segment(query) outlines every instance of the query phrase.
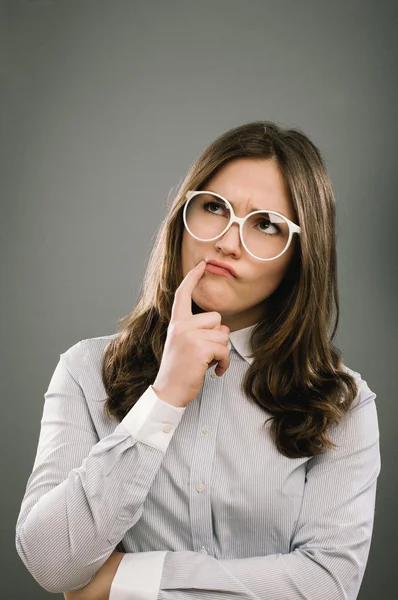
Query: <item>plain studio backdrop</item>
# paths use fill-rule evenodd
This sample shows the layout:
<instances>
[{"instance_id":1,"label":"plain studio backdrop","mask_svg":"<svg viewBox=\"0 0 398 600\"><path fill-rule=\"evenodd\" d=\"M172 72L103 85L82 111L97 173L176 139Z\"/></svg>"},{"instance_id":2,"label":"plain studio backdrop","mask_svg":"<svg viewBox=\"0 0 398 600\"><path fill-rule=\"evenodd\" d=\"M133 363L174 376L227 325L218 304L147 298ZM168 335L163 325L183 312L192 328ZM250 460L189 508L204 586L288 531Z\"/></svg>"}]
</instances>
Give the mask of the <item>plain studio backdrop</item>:
<instances>
[{"instance_id":1,"label":"plain studio backdrop","mask_svg":"<svg viewBox=\"0 0 398 600\"><path fill-rule=\"evenodd\" d=\"M199 153L218 135L236 125L263 118L303 130L317 144L325 158L337 198L338 273L342 314L336 343L349 367L361 373L377 396L382 465L378 486L373 540L359 600L391 600L397 596L396 573L398 528L396 519L397 475L397 228L397 50L398 2L364 1L172 0L164 1L12 0L1 3L0 59L1 303L1 450L2 464L1 597L10 600L54 598L37 584L18 557L14 541L16 520L35 454L45 393L60 354L81 339L115 333L118 319L135 306L148 255L166 208L167 200Z\"/></svg>"}]
</instances>

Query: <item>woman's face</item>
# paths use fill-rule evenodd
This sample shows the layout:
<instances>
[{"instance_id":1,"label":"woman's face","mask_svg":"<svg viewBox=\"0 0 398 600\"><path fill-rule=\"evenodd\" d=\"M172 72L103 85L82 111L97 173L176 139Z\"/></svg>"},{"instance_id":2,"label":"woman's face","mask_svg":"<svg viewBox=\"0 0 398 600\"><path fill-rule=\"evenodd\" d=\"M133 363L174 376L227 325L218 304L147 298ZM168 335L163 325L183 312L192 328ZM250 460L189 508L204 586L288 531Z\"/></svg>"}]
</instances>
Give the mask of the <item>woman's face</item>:
<instances>
[{"instance_id":1,"label":"woman's face","mask_svg":"<svg viewBox=\"0 0 398 600\"><path fill-rule=\"evenodd\" d=\"M220 238L209 242L200 241L192 237L184 226L182 245L182 267L183 277L203 259L210 260L214 259L233 267L237 277L228 277L205 271L192 293L193 313L215 311L221 314L223 324L227 325L232 331L253 325L265 314L266 308L264 301L276 290L283 278L294 253L296 235L294 235L288 250L280 257L271 261L261 261L253 257L247 252L241 243L238 224L234 223ZM244 217L253 210L250 205L258 209L273 210L279 212L297 224L294 208L288 195L284 179L277 163L268 159L238 158L224 165L207 183L206 190L216 192L230 201L237 216Z\"/></svg>"}]
</instances>

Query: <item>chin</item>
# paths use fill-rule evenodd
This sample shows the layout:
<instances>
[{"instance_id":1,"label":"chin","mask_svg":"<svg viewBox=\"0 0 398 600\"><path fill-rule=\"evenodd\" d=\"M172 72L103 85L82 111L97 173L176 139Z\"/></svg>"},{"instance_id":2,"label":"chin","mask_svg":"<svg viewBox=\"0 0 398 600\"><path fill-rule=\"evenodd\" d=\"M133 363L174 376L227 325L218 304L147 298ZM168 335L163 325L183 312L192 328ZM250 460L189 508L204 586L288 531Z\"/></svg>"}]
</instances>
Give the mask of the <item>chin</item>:
<instances>
[{"instance_id":1,"label":"chin","mask_svg":"<svg viewBox=\"0 0 398 600\"><path fill-rule=\"evenodd\" d=\"M230 304L226 304L218 299L213 300L209 299L198 299L193 301L193 308L197 312L210 312L215 311L223 315L235 314L236 310L232 309Z\"/></svg>"}]
</instances>

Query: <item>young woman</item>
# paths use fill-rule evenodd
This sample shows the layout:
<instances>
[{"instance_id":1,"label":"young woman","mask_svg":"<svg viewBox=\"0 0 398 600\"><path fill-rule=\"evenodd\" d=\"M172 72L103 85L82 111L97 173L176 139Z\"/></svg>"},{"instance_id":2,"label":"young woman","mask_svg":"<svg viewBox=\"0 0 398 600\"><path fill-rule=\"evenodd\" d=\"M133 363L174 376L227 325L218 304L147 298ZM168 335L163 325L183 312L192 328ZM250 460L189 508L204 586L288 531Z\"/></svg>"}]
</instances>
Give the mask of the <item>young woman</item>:
<instances>
[{"instance_id":1,"label":"young woman","mask_svg":"<svg viewBox=\"0 0 398 600\"><path fill-rule=\"evenodd\" d=\"M50 592L64 592L66 600L175 600L239 598L245 600L355 600L363 578L372 537L377 479L381 468L376 397L360 374L347 367L332 341L338 328L339 309L336 267L335 198L320 150L301 132L259 120L233 129L217 138L193 164L169 208L153 248L138 305L120 321L119 333L79 341L61 355L46 393L36 458L22 503L16 529L16 547L21 558L35 579Z\"/></svg>"}]
</instances>

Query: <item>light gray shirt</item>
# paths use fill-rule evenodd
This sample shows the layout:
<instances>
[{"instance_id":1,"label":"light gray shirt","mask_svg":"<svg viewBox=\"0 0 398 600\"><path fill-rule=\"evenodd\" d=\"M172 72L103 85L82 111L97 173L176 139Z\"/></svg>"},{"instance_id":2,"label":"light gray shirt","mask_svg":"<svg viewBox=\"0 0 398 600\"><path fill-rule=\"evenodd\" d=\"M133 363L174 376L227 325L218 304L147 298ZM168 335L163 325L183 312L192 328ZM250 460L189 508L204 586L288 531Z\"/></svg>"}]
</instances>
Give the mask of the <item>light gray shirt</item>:
<instances>
[{"instance_id":1,"label":"light gray shirt","mask_svg":"<svg viewBox=\"0 0 398 600\"><path fill-rule=\"evenodd\" d=\"M356 600L368 558L373 528L377 480L381 467L376 397L360 374L344 366L357 379L360 401L338 424L329 427L331 438L338 446L317 457L288 458L278 452L264 423L269 414L243 394L240 386L250 361L248 356L251 327L230 333L231 366L219 379L212 368L207 371L200 392L186 408L173 407L157 397L150 385L121 422L102 415L106 395L101 376L101 357L108 342L119 334L82 340L61 355L46 392L36 458L27 485L16 527L16 548L22 560L37 582L50 592L64 592L86 585L122 539L125 551L112 585L110 600L223 600L227 597L248 600Z\"/></svg>"}]
</instances>

